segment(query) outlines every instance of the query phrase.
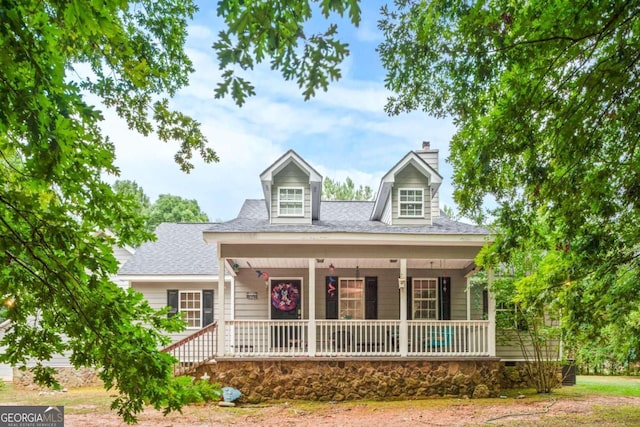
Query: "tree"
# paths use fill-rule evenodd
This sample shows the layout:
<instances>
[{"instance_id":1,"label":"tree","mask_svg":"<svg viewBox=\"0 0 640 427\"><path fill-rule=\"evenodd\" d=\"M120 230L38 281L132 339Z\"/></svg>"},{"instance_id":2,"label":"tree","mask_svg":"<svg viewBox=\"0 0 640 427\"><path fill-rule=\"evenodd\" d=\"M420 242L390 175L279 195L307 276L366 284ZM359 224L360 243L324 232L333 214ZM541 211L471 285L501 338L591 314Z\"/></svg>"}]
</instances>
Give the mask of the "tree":
<instances>
[{"instance_id":1,"label":"tree","mask_svg":"<svg viewBox=\"0 0 640 427\"><path fill-rule=\"evenodd\" d=\"M122 198L121 205L127 204L126 209L130 209L135 212L144 219L146 232L153 232L153 229L148 228L148 217L151 206L149 198L144 192L144 191L135 181L127 180L116 180L112 186L115 193Z\"/></svg>"},{"instance_id":2,"label":"tree","mask_svg":"<svg viewBox=\"0 0 640 427\"><path fill-rule=\"evenodd\" d=\"M348 176L343 184L338 181L334 181L329 178L325 178L323 182L323 190L322 197L326 200L372 200L373 196L372 189L368 186L364 186L360 185L356 190L354 182Z\"/></svg>"},{"instance_id":3,"label":"tree","mask_svg":"<svg viewBox=\"0 0 640 427\"><path fill-rule=\"evenodd\" d=\"M150 231L154 230L162 222L208 222L209 219L206 213L202 212L196 200L189 200L175 195L161 194L158 199L151 207L149 211L147 223L147 229Z\"/></svg>"},{"instance_id":4,"label":"tree","mask_svg":"<svg viewBox=\"0 0 640 427\"><path fill-rule=\"evenodd\" d=\"M106 387L119 391L112 405L129 423L147 402L171 410L180 408L180 386L172 377L173 358L157 349L166 343L166 333L185 326L180 322L150 308L139 293L118 289L108 278L117 270L112 245L135 245L149 238L141 217L124 197L115 193L102 177L119 173L113 164L114 147L100 130L102 114L86 100L90 93L128 122L129 127L145 135L155 132L160 140L179 143L176 161L185 172L192 168L190 161L194 150L207 162L218 161L195 120L170 108L168 99L187 83L192 66L184 50L186 23L196 9L191 0L126 2L104 1L98 3L9 0L0 8L0 242L0 297L4 302L11 325L1 344L6 349L0 356L0 360L20 367L39 360L33 371L39 384L57 385L52 370L42 363L57 353L69 352L72 365L96 367ZM101 230L111 230L115 237L106 236Z\"/></svg>"},{"instance_id":5,"label":"tree","mask_svg":"<svg viewBox=\"0 0 640 427\"><path fill-rule=\"evenodd\" d=\"M596 336L605 324L621 322L637 313L640 289L636 284L640 278L640 234L636 233L640 217L640 156L636 140L640 124L637 118L639 83L635 57L640 41L636 26L640 23L637 5L626 2L534 2L516 3L504 1L478 4L439 1L423 2L397 1L398 11L384 10L380 26L386 38L378 50L388 71L387 86L395 93L386 106L391 114L420 109L438 116L452 116L458 129L451 143L451 162L454 168L455 198L465 216L480 214L488 197L494 200L496 208L492 213L500 232L495 244L503 261L537 240L536 219L542 214L562 251L563 261L550 287L564 286L565 322L576 331L587 327Z\"/></svg>"},{"instance_id":6,"label":"tree","mask_svg":"<svg viewBox=\"0 0 640 427\"><path fill-rule=\"evenodd\" d=\"M272 69L281 71L283 77L287 80L295 80L303 92L305 100L311 99L318 89L327 90L330 81L338 80L341 76L339 65L349 53L348 45L337 39L337 24L331 23L323 32L308 34L304 31L304 27L313 15L314 3L318 4L319 12L328 20L333 12L341 16L347 13L351 22L356 26L360 21L359 0L309 0L305 1L289 0L281 2L267 2L260 0L250 0L239 2L222 0L218 2L217 14L225 20L226 28L218 32L218 38L213 47L216 52L222 75L222 81L215 90L217 99L229 95L241 106L248 96L255 95L255 87L238 72L252 69L257 64L268 61Z\"/></svg>"},{"instance_id":7,"label":"tree","mask_svg":"<svg viewBox=\"0 0 640 427\"><path fill-rule=\"evenodd\" d=\"M112 186L115 193L132 199L137 205L142 215L150 209L151 205L149 197L145 194L143 189L135 181L127 180L116 180Z\"/></svg>"},{"instance_id":8,"label":"tree","mask_svg":"<svg viewBox=\"0 0 640 427\"><path fill-rule=\"evenodd\" d=\"M208 222L209 219L206 213L202 212L196 200L188 200L178 196L163 194L152 204L142 188L136 182L128 180L116 180L113 185L113 189L118 195L122 195L125 199L122 203L133 203L132 207L144 220L146 232L153 233L158 225L163 222Z\"/></svg>"}]
</instances>

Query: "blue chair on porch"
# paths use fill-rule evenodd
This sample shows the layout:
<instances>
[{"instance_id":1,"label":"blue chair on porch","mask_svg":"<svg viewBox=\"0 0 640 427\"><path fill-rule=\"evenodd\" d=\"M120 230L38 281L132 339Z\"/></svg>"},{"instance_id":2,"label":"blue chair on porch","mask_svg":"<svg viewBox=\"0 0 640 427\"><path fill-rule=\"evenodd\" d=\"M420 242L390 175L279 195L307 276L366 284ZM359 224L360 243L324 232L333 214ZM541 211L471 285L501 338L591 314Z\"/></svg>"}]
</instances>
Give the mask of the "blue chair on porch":
<instances>
[{"instance_id":1,"label":"blue chair on porch","mask_svg":"<svg viewBox=\"0 0 640 427\"><path fill-rule=\"evenodd\" d=\"M445 349L449 349L451 345L452 338L454 334L453 328L449 326L442 327L438 327L431 329L430 340L428 344L428 349L439 351Z\"/></svg>"}]
</instances>

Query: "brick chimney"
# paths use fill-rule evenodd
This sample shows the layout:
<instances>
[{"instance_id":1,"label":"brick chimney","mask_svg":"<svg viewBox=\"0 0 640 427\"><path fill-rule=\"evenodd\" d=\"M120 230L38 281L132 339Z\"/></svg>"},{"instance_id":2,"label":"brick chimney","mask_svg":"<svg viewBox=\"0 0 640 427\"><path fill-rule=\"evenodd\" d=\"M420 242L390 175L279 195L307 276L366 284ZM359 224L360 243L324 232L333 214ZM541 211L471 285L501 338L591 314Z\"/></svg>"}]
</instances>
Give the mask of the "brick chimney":
<instances>
[{"instance_id":1,"label":"brick chimney","mask_svg":"<svg viewBox=\"0 0 640 427\"><path fill-rule=\"evenodd\" d=\"M435 149L431 149L430 145L430 141L422 141L422 147L420 150L416 150L416 153L430 165L431 167L437 171L439 170L439 150Z\"/></svg>"}]
</instances>

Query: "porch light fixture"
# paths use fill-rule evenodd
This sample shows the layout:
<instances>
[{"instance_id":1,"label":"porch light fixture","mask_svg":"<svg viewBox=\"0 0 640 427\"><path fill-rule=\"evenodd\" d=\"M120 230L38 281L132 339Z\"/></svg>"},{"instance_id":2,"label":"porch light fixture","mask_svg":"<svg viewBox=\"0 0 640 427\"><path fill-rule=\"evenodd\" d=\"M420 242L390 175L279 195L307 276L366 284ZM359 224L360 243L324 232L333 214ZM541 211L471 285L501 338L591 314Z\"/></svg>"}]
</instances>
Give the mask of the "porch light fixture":
<instances>
[{"instance_id":1,"label":"porch light fixture","mask_svg":"<svg viewBox=\"0 0 640 427\"><path fill-rule=\"evenodd\" d=\"M335 272L335 268L333 264L331 263L328 268L330 273L334 274L333 273Z\"/></svg>"},{"instance_id":2,"label":"porch light fixture","mask_svg":"<svg viewBox=\"0 0 640 427\"><path fill-rule=\"evenodd\" d=\"M356 266L355 273L355 278L358 279L360 275L360 273L359 266Z\"/></svg>"},{"instance_id":3,"label":"porch light fixture","mask_svg":"<svg viewBox=\"0 0 640 427\"><path fill-rule=\"evenodd\" d=\"M404 278L398 278L398 283L399 289L402 289L406 287L406 279Z\"/></svg>"}]
</instances>

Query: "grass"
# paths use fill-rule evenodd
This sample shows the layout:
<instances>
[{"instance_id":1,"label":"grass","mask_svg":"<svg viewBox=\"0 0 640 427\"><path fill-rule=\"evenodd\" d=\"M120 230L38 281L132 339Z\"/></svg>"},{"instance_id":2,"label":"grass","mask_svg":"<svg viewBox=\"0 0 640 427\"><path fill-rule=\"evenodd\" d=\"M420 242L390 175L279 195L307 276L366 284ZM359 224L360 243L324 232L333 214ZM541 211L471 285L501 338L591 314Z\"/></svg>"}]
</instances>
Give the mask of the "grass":
<instances>
[{"instance_id":1,"label":"grass","mask_svg":"<svg viewBox=\"0 0 640 427\"><path fill-rule=\"evenodd\" d=\"M339 407L347 410L359 407L365 407L373 411L402 410L407 411L425 409L452 409L472 406L479 409L490 406L504 406L507 413L509 405L514 405L516 395L521 394L526 395L526 402L534 405L539 410L556 400L597 401L597 397L605 396L620 397L640 397L640 377L604 377L578 376L576 385L558 389L548 395L537 394L534 390L505 390L506 399L461 399L439 398L416 400L340 402ZM64 405L66 414L105 414L110 412L110 406L115 394L98 387L71 389L67 392L43 392L15 389L10 383L0 388L0 402L5 405ZM511 425L521 427L531 426L588 425L601 427L625 425L640 425L640 405L599 406L595 403L589 413L582 413L537 417L535 421L523 417L498 420L489 424L500 425ZM224 410L230 417L252 415L259 420L265 407L279 405L286 413L303 414L325 413L330 405L326 402L281 402L267 405L244 405ZM205 405L195 405L184 408L184 412L201 419L206 419L212 407Z\"/></svg>"}]
</instances>

